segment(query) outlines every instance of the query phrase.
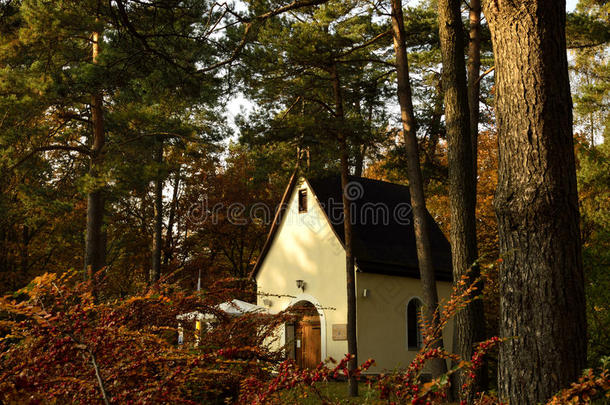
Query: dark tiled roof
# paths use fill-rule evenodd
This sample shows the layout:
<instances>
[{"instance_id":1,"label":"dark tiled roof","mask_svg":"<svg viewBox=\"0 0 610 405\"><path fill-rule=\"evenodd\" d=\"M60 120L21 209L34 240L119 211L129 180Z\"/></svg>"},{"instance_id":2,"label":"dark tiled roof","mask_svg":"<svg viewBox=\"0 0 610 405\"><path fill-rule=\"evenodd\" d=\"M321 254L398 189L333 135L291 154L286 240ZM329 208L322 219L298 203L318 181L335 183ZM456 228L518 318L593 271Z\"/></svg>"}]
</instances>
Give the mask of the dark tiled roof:
<instances>
[{"instance_id":1,"label":"dark tiled roof","mask_svg":"<svg viewBox=\"0 0 610 405\"><path fill-rule=\"evenodd\" d=\"M407 186L382 181L350 176L348 187L348 196L352 196L353 240L353 253L360 271L402 276L419 277L418 264L412 213L410 207L410 194ZM344 234L342 210L336 207L342 200L340 176L331 176L324 178L311 180L309 183L339 238L344 242ZM433 263L437 280L451 281L452 277L451 255L450 244L432 217L428 215Z\"/></svg>"},{"instance_id":2,"label":"dark tiled roof","mask_svg":"<svg viewBox=\"0 0 610 405\"><path fill-rule=\"evenodd\" d=\"M349 180L348 195L352 196L352 216L354 220L353 231L353 252L359 271L390 275L413 277L418 278L419 274L412 214L410 208L410 194L407 186L381 181L351 176ZM341 183L340 176L329 176L308 181L334 230L344 245ZM452 273L450 244L432 217L428 215L433 263L437 280L452 281ZM279 226L285 205L297 182L294 173L282 199L282 209L278 212L264 246L251 275L256 275L270 247Z\"/></svg>"}]
</instances>

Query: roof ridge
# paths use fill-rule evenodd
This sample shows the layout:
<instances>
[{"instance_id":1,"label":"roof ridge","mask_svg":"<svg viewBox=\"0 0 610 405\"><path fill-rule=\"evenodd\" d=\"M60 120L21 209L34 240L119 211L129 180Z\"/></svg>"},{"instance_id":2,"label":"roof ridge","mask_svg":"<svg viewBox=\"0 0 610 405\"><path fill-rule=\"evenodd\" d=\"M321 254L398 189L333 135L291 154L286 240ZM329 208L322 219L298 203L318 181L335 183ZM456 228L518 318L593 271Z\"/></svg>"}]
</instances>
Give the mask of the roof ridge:
<instances>
[{"instance_id":1,"label":"roof ridge","mask_svg":"<svg viewBox=\"0 0 610 405\"><path fill-rule=\"evenodd\" d=\"M414 276L409 269L418 269L409 186L382 180L350 175L347 179L360 183L359 190L354 190L359 196L352 200L356 206L354 212L360 212L360 220L353 224L353 250L354 256L373 271L389 271L389 267L402 268L403 275ZM294 193L295 186L303 179L309 186L329 224L341 243L343 243L343 218L339 222L329 213L337 211L334 203L332 207L325 201L342 201L341 177L337 174L309 177L302 173L292 179L285 191L283 200ZM428 211L431 247L434 251L435 272L438 279L451 279L451 256L449 242ZM286 207L281 207L282 212L276 215L266 242L251 274L256 275L272 243Z\"/></svg>"}]
</instances>

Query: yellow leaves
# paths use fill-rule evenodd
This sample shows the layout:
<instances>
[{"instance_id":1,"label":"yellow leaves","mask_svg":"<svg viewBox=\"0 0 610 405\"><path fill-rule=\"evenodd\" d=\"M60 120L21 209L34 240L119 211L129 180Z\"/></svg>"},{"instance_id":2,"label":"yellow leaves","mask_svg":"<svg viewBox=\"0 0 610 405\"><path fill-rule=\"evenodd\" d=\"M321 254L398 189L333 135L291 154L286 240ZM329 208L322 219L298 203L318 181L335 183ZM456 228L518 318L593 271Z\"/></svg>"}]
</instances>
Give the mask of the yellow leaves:
<instances>
[{"instance_id":1,"label":"yellow leaves","mask_svg":"<svg viewBox=\"0 0 610 405\"><path fill-rule=\"evenodd\" d=\"M15 314L24 316L29 318L40 317L48 314L41 308L37 306L31 304L26 301L22 301L18 303L15 303L6 299L5 297L0 297L0 310Z\"/></svg>"},{"instance_id":2,"label":"yellow leaves","mask_svg":"<svg viewBox=\"0 0 610 405\"><path fill-rule=\"evenodd\" d=\"M155 291L150 292L144 296L137 296L131 297L123 301L124 303L129 304L139 302L137 303L156 302L160 302L169 304L173 302L169 297L162 295Z\"/></svg>"},{"instance_id":3,"label":"yellow leaves","mask_svg":"<svg viewBox=\"0 0 610 405\"><path fill-rule=\"evenodd\" d=\"M75 377L63 376L59 376L61 377L57 377L50 380L52 382L67 382L77 384L82 384L86 383L86 380L80 379Z\"/></svg>"},{"instance_id":4,"label":"yellow leaves","mask_svg":"<svg viewBox=\"0 0 610 405\"><path fill-rule=\"evenodd\" d=\"M0 320L0 330L9 330L13 328L15 324L15 322L14 321L6 320Z\"/></svg>"},{"instance_id":5,"label":"yellow leaves","mask_svg":"<svg viewBox=\"0 0 610 405\"><path fill-rule=\"evenodd\" d=\"M453 368L456 369L462 369L470 366L470 362L463 360L462 360Z\"/></svg>"},{"instance_id":6,"label":"yellow leaves","mask_svg":"<svg viewBox=\"0 0 610 405\"><path fill-rule=\"evenodd\" d=\"M588 404L602 393L606 398L610 398L610 370L603 368L596 372L592 369L586 370L578 382L572 383L571 387L564 389L548 401L546 405L581 404Z\"/></svg>"},{"instance_id":7,"label":"yellow leaves","mask_svg":"<svg viewBox=\"0 0 610 405\"><path fill-rule=\"evenodd\" d=\"M436 386L436 382L428 382L423 384L424 392L430 392L433 387Z\"/></svg>"},{"instance_id":8,"label":"yellow leaves","mask_svg":"<svg viewBox=\"0 0 610 405\"><path fill-rule=\"evenodd\" d=\"M18 339L22 339L25 337L21 335L11 334L9 334L3 337L0 337L0 342L6 340Z\"/></svg>"},{"instance_id":9,"label":"yellow leaves","mask_svg":"<svg viewBox=\"0 0 610 405\"><path fill-rule=\"evenodd\" d=\"M147 301L148 299L148 297L138 296L132 296L134 297L130 297L122 302L124 302L124 304L129 304L137 302Z\"/></svg>"},{"instance_id":10,"label":"yellow leaves","mask_svg":"<svg viewBox=\"0 0 610 405\"><path fill-rule=\"evenodd\" d=\"M53 281L57 280L57 274L55 273L45 273L42 275L34 278L27 286L20 290L18 291L23 292L27 292L34 287L48 285Z\"/></svg>"}]
</instances>

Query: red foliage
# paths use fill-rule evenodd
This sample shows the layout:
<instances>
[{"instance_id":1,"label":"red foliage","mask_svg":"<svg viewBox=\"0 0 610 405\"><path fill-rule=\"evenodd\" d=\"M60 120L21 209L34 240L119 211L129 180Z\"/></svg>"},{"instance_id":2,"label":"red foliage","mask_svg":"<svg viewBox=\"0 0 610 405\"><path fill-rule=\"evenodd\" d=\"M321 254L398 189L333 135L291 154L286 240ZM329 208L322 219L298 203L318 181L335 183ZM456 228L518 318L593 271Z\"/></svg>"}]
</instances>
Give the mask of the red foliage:
<instances>
[{"instance_id":1,"label":"red foliage","mask_svg":"<svg viewBox=\"0 0 610 405\"><path fill-rule=\"evenodd\" d=\"M241 388L240 403L250 403L254 404L267 403L265 404L276 403L281 404L283 399L275 395L280 391L293 389L299 386L306 386L312 388L322 403L330 403L328 399L323 396L320 391L316 389L315 383L337 379L341 374L346 378L350 376L347 364L352 356L347 355L333 368L326 367L324 363L320 363L317 368L313 370L305 369L299 369L293 360L287 360L283 362L278 366L276 376L269 381L262 381L254 377L251 377L243 381ZM362 372L367 370L374 362L371 358L355 370L355 375L360 376Z\"/></svg>"},{"instance_id":2,"label":"red foliage","mask_svg":"<svg viewBox=\"0 0 610 405\"><path fill-rule=\"evenodd\" d=\"M463 392L468 392L475 379L477 370L482 366L484 357L505 339L493 337L478 344L474 353L470 359L461 359L456 355L433 346L442 333L442 330L453 317L472 300L478 284L478 280L469 285L465 284L468 277L464 277L456 286L450 298L435 315L439 320L438 327L423 323L424 345L406 370L394 372L377 378L374 388L378 391L380 400L390 405L403 404L426 405L447 403L451 380L450 376L458 371L465 371L467 379L459 389ZM321 363L315 370L301 370L291 361L285 361L278 367L276 377L269 381L262 381L254 377L249 378L242 383L240 403L263 404L282 404L284 399L278 394L283 391L299 388L309 388L322 404L344 403L324 395L316 387L316 383L335 379L342 374L348 377L347 363L351 355L347 355L336 367L330 368ZM590 372L571 388L560 393L550 401L548 405L587 403L596 395L604 392L608 395L610 384L608 378L609 372L606 368L599 376ZM424 374L425 363L434 358L440 358L452 361L455 365L448 373L430 381L425 381ZM493 393L478 393L473 401L476 405L503 404ZM357 378L373 364L375 360L369 359L357 370ZM461 405L467 402L462 400ZM485 271L482 277L486 277Z\"/></svg>"},{"instance_id":3,"label":"red foliage","mask_svg":"<svg viewBox=\"0 0 610 405\"><path fill-rule=\"evenodd\" d=\"M265 349L263 342L275 327L275 321L254 315L241 317L238 322L220 314L200 296L186 294L170 284L164 284L139 296L105 303L96 303L90 293L88 284L77 281L78 275L73 271L63 275L47 274L38 278L17 294L0 299L0 310L8 315L0 324L0 397L3 403L150 403L196 403L223 398L236 398L239 382L249 376L268 378L269 365L277 363L277 355ZM194 310L217 315L217 327L203 338L196 349L189 345L176 346L176 315Z\"/></svg>"},{"instance_id":4,"label":"red foliage","mask_svg":"<svg viewBox=\"0 0 610 405\"><path fill-rule=\"evenodd\" d=\"M283 403L281 392L305 388L316 395L321 403L333 403L333 399L324 396L316 383L350 376L347 369L348 355L332 368L322 363L314 370L299 369L292 360L282 362L281 353L269 349L279 326L293 318L292 314L285 313L275 316L247 314L234 319L217 310L215 305L236 292L218 290L201 295L185 293L175 285L165 282L128 299L96 303L88 283L79 282L77 272L68 272L61 275L45 274L17 293L0 299L0 402L4 404L71 403L83 404L106 403L253 403ZM407 369L369 380L383 402L390 404L437 404L446 402L451 374L464 369L469 378L461 388L467 389L484 356L503 340L495 337L479 344L472 358L465 360L433 346L442 329L424 325L424 346ZM593 398L608 394L610 387L609 370L605 367L597 373L590 370L577 382L551 399L548 405L587 403ZM176 345L176 315L195 311L215 316L214 326L201 336L196 347L192 344L195 331L187 325L185 345ZM450 299L437 314L441 328L467 303L476 287L462 281ZM447 374L425 382L424 365L432 358L450 359L456 364ZM499 404L498 399L489 393L479 393L475 404ZM375 362L370 358L355 371L358 378ZM97 292L103 297L103 282Z\"/></svg>"}]
</instances>

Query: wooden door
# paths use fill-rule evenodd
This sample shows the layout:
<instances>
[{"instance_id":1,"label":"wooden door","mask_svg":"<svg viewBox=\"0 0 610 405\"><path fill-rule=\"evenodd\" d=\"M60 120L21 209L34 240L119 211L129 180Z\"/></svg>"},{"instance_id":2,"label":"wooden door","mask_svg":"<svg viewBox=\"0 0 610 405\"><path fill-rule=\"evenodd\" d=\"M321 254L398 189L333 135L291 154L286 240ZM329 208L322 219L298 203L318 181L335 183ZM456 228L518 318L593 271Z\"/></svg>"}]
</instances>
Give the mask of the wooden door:
<instances>
[{"instance_id":1,"label":"wooden door","mask_svg":"<svg viewBox=\"0 0 610 405\"><path fill-rule=\"evenodd\" d=\"M312 369L317 367L321 360L321 333L319 317L318 315L305 315L297 325L295 335L296 339L295 344L295 355L297 365L303 368L307 368Z\"/></svg>"}]
</instances>

